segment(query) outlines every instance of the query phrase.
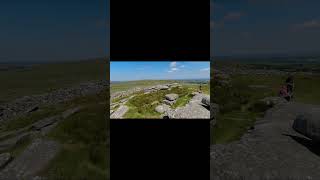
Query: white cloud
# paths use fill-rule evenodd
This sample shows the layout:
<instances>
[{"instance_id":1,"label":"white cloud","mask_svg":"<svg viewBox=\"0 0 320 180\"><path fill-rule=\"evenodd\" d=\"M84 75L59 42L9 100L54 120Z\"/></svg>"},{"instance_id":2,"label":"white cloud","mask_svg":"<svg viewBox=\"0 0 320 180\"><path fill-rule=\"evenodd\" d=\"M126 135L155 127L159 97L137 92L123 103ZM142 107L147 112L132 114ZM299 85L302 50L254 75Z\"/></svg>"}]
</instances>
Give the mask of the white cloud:
<instances>
[{"instance_id":1,"label":"white cloud","mask_svg":"<svg viewBox=\"0 0 320 180\"><path fill-rule=\"evenodd\" d=\"M207 68L200 69L200 71L209 71L211 69L209 67Z\"/></svg>"},{"instance_id":2,"label":"white cloud","mask_svg":"<svg viewBox=\"0 0 320 180\"><path fill-rule=\"evenodd\" d=\"M170 73L176 71L180 70L179 69L178 67L177 69L177 62L171 62L170 65L170 70L168 72ZM180 65L180 67L181 67L181 66Z\"/></svg>"},{"instance_id":3,"label":"white cloud","mask_svg":"<svg viewBox=\"0 0 320 180\"><path fill-rule=\"evenodd\" d=\"M176 64L176 62L171 62L170 65L171 68L176 67L177 62Z\"/></svg>"},{"instance_id":4,"label":"white cloud","mask_svg":"<svg viewBox=\"0 0 320 180\"><path fill-rule=\"evenodd\" d=\"M184 68L186 66L182 65L181 64L180 68Z\"/></svg>"}]
</instances>

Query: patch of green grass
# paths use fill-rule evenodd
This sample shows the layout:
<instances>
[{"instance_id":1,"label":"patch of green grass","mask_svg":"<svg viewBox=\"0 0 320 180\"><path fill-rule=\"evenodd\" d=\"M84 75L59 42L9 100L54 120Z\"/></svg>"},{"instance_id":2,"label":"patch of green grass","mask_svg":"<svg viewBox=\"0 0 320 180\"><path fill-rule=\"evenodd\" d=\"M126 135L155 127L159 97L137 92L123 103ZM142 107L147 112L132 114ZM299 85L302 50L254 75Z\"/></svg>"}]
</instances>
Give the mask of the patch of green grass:
<instances>
[{"instance_id":1,"label":"patch of green grass","mask_svg":"<svg viewBox=\"0 0 320 180\"><path fill-rule=\"evenodd\" d=\"M172 108L176 109L174 108L185 106L193 96L190 94L188 94L184 96L178 98L175 104L172 105Z\"/></svg>"},{"instance_id":2,"label":"patch of green grass","mask_svg":"<svg viewBox=\"0 0 320 180\"><path fill-rule=\"evenodd\" d=\"M109 166L108 161L109 163L109 152L106 145L100 144L92 144L91 143L92 147L75 145L71 144L72 145L65 145L59 153L50 163L46 170L40 173L39 175L43 175L49 179L49 180L53 180L57 179L66 180L88 179L103 180L110 179Z\"/></svg>"},{"instance_id":3,"label":"patch of green grass","mask_svg":"<svg viewBox=\"0 0 320 180\"><path fill-rule=\"evenodd\" d=\"M250 88L248 86L256 83L249 77L240 76L236 76L231 78L232 87L226 86L219 86L213 82L213 86L212 90L213 98L212 98L215 103L219 104L220 109L220 113L217 118L217 122L215 126L211 129L211 143L226 143L237 140L247 131L248 127L253 126L255 121L257 117L262 116L265 111L271 107L264 105L258 100L268 96L273 96L275 95L273 91L269 89L260 89L258 90Z\"/></svg>"},{"instance_id":4,"label":"patch of green grass","mask_svg":"<svg viewBox=\"0 0 320 180\"><path fill-rule=\"evenodd\" d=\"M95 101L88 101L88 98L86 103L87 107L81 111L71 116L60 123L48 134L48 137L57 140L63 144L63 149L40 174L52 179L109 179L109 146L108 142L109 134L109 123L105 117L105 112L106 104L100 104ZM90 100L95 99L101 99L101 97L91 97Z\"/></svg>"},{"instance_id":5,"label":"patch of green grass","mask_svg":"<svg viewBox=\"0 0 320 180\"><path fill-rule=\"evenodd\" d=\"M239 140L242 135L247 132L248 127L252 126L253 125L258 114L246 111L234 111L232 112L226 113L218 116L217 118L217 122L214 127L210 127L212 128L211 133L211 143L214 144L228 143L232 141Z\"/></svg>"}]
</instances>

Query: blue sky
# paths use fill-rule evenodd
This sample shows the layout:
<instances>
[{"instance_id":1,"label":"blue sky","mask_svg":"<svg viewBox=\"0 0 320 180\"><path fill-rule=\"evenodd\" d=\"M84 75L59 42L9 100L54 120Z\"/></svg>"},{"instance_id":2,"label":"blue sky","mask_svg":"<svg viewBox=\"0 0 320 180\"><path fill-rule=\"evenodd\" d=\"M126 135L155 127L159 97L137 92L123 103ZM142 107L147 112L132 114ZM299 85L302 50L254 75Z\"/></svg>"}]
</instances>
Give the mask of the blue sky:
<instances>
[{"instance_id":1,"label":"blue sky","mask_svg":"<svg viewBox=\"0 0 320 180\"><path fill-rule=\"evenodd\" d=\"M229 1L222 0L210 0L211 18L211 48L213 55L233 55L256 54L284 54L307 53L320 53L320 0L236 0Z\"/></svg>"},{"instance_id":2,"label":"blue sky","mask_svg":"<svg viewBox=\"0 0 320 180\"><path fill-rule=\"evenodd\" d=\"M111 60L110 67L110 77L111 81L126 81L133 80L156 79L191 79L206 78L210 78L210 62L168 62L170 61L154 62L141 61L133 62L112 62Z\"/></svg>"},{"instance_id":3,"label":"blue sky","mask_svg":"<svg viewBox=\"0 0 320 180\"><path fill-rule=\"evenodd\" d=\"M107 55L109 48L109 0L17 0L3 0L0 4L0 47L1 51L0 56L0 62L25 61L48 61L71 60L76 60L97 57L102 57Z\"/></svg>"}]
</instances>

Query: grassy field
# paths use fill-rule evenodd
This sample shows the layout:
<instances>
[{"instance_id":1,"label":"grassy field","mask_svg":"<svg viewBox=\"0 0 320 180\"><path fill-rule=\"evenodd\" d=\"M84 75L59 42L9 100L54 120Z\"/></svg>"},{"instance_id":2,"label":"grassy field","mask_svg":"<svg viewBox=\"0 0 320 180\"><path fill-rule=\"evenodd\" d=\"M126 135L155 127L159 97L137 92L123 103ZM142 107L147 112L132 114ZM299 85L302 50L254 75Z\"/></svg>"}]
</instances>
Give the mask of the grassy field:
<instances>
[{"instance_id":1,"label":"grassy field","mask_svg":"<svg viewBox=\"0 0 320 180\"><path fill-rule=\"evenodd\" d=\"M269 108L262 104L259 104L259 100L265 97L277 96L279 89L284 83L287 76L275 75L270 76L266 75L236 75L230 77L232 86L232 88L222 87L219 88L215 86L211 88L213 97L213 101L220 105L220 109L221 111L217 118L217 122L211 131L211 143L215 144L218 143L228 143L232 141L237 140L252 126L253 126L257 117L262 117L265 111ZM301 73L294 76L295 84L294 97L294 101L303 103L314 104L320 104L320 83L319 85L320 76L313 75L313 76L302 74ZM244 64L237 64L233 63L232 67L254 67L254 65ZM220 67L224 65L219 64Z\"/></svg>"},{"instance_id":2,"label":"grassy field","mask_svg":"<svg viewBox=\"0 0 320 180\"><path fill-rule=\"evenodd\" d=\"M48 135L42 138L54 139L62 144L62 149L59 153L39 174L50 179L109 179L109 122L106 116L106 111L109 89L105 89L104 93L82 97L63 103L48 106L46 105L42 106L36 111L24 117L18 117L0 124L0 134L26 127L31 124L44 118L59 114L70 108L81 106L82 110L59 123ZM0 99L2 103L27 95L41 94L47 92L57 89L79 84L81 82L96 80L105 80L109 78L109 73L106 73L107 62L100 60L93 60L89 61L84 61L53 64L46 64L38 65L26 70L16 70L0 71L0 79L2 83L1 88ZM32 139L25 139L23 142L8 150L15 157L19 155L32 141Z\"/></svg>"},{"instance_id":3,"label":"grassy field","mask_svg":"<svg viewBox=\"0 0 320 180\"><path fill-rule=\"evenodd\" d=\"M48 134L48 138L54 139L62 143L63 147L60 153L53 160L50 164L40 175L44 175L50 179L66 179L70 178L79 179L109 179L109 129L108 122L105 117L106 113L105 108L107 105L104 100L107 94L106 92L101 94L75 100L68 103L69 106L76 105L86 107L82 111L70 117L59 124Z\"/></svg>"},{"instance_id":4,"label":"grassy field","mask_svg":"<svg viewBox=\"0 0 320 180\"><path fill-rule=\"evenodd\" d=\"M106 69L107 65L106 60L101 59L97 60L91 60L75 62L58 63L54 64L48 64L34 65L31 69L19 70L14 69L6 71L0 71L0 80L1 84L0 89L0 104L20 97L28 95L39 94L51 91L57 89L67 87L78 84L82 82L93 80L104 80L109 77L109 73L106 73Z\"/></svg>"}]
</instances>

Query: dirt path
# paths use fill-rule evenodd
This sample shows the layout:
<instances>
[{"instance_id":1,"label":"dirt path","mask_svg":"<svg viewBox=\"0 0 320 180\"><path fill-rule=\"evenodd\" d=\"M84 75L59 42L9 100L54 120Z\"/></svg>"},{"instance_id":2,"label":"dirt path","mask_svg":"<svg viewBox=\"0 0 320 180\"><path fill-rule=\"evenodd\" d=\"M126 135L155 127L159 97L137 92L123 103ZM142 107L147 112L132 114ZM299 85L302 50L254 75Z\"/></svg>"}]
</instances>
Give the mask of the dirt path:
<instances>
[{"instance_id":1,"label":"dirt path","mask_svg":"<svg viewBox=\"0 0 320 180\"><path fill-rule=\"evenodd\" d=\"M316 145L306 138L292 130L291 126L296 116L305 112L320 112L320 106L303 104L292 102L270 109L262 119L257 121L254 130L244 135L241 140L224 145L213 145L210 152L211 160L210 175L211 179L287 179L318 179L320 176L320 145Z\"/></svg>"}]
</instances>

